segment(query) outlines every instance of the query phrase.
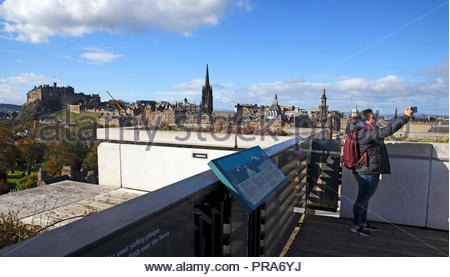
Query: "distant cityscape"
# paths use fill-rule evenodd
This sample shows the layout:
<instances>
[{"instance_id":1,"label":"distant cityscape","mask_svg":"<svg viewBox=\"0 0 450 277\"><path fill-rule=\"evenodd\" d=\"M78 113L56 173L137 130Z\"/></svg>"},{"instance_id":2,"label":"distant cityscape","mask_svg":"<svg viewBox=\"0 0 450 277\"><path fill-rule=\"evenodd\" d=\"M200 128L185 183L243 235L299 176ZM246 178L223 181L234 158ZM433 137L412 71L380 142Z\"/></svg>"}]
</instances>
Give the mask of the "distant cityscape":
<instances>
[{"instance_id":1,"label":"distant cityscape","mask_svg":"<svg viewBox=\"0 0 450 277\"><path fill-rule=\"evenodd\" d=\"M213 90L209 78L208 64L206 68L205 82L202 88L201 105L191 104L186 97L183 102L171 103L164 101L138 100L133 103L127 103L121 100L112 99L102 103L99 94L76 93L72 86L61 87L55 82L52 86L44 85L36 86L27 93L27 101L19 111L19 106L11 106L3 111L0 116L4 119L21 119L21 114L28 113L25 118L31 120L38 120L42 122L48 122L47 116L58 111L63 110L78 114L87 113L91 115L97 114L99 126L129 126L133 125L152 126L162 126L178 124L208 124L219 122L224 125L233 125L237 124L251 126L256 128L261 121L270 122L272 128L313 127L324 127L337 126L344 113L334 110L329 110L326 101L326 92L324 88L320 105L316 108L308 109L292 106L279 104L277 94L274 92L274 99L271 105L263 105L240 103L236 103L233 111L213 111Z\"/></svg>"},{"instance_id":2,"label":"distant cityscape","mask_svg":"<svg viewBox=\"0 0 450 277\"><path fill-rule=\"evenodd\" d=\"M118 126L143 125L148 126L182 124L208 124L219 121L229 124L242 124L255 125L262 120L270 122L272 127L328 127L340 118L348 118L353 112L347 111L329 110L326 101L326 89L323 89L320 106L310 109L286 105L279 105L278 96L274 91L274 99L271 105L262 105L243 103L236 103L233 111L213 111L213 90L209 78L209 70L207 64L205 82L202 88L201 103L198 105L190 103L186 97L182 102L171 103L164 101L140 100L130 103L112 98L108 101L102 103L99 94L75 93L75 89L71 86L59 87L55 81L52 86L47 84L36 86L27 93L27 101L22 105L0 104L0 120L16 119L23 107L34 106L33 120L45 120L45 117L60 110L66 110L73 113L98 113L98 124L105 126ZM448 116L422 114L415 114L415 121L439 124L444 124ZM377 110L379 118L389 120L394 117L397 111L390 114L382 114Z\"/></svg>"},{"instance_id":3,"label":"distant cityscape","mask_svg":"<svg viewBox=\"0 0 450 277\"><path fill-rule=\"evenodd\" d=\"M205 82L202 88L201 105L191 104L186 97L183 102L171 103L164 101L139 100L132 103L127 103L121 100L117 101L112 98L112 102L101 102L99 94L75 93L73 86L59 87L55 81L52 86L44 85L36 86L27 93L27 102L22 106L35 106L36 113L32 115L33 119L43 120L46 115L63 109L75 113L99 113L98 124L105 126L129 126L134 124L149 126L179 124L208 124L219 121L225 124L246 124L251 126L256 125L262 120L271 122L273 127L327 127L338 124L339 119L352 115L349 111L328 110L325 88L321 98L321 103L317 108L307 109L286 105L279 105L276 92L272 105L264 105L237 103L234 108L234 112L222 111L213 111L213 89L210 84L208 64L206 70ZM0 119L15 119L19 114L21 107L17 105L1 104ZM446 116L420 114L415 117L416 121L434 123L442 123ZM391 119L395 113L391 115L381 115L381 119ZM376 112L380 118L379 111Z\"/></svg>"}]
</instances>

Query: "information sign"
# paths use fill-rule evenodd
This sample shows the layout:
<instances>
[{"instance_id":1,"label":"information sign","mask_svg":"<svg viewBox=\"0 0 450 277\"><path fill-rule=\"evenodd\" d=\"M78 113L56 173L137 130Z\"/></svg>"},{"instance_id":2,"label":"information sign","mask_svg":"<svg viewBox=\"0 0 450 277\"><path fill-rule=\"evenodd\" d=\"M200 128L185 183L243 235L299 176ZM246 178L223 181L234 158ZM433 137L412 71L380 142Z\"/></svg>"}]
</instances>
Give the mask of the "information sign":
<instances>
[{"instance_id":1,"label":"information sign","mask_svg":"<svg viewBox=\"0 0 450 277\"><path fill-rule=\"evenodd\" d=\"M252 212L256 208L269 197L272 192L286 180L286 177L259 146L251 148L216 159L210 161L208 164L212 170L220 180L228 188L241 204L248 213Z\"/></svg>"}]
</instances>

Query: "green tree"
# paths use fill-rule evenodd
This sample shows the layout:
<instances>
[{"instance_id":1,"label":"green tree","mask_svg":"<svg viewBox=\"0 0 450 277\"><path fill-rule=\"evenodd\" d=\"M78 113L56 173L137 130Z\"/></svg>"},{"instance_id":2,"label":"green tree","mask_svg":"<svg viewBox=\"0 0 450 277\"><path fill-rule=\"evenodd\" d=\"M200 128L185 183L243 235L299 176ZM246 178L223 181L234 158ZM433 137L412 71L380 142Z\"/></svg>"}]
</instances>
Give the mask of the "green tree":
<instances>
[{"instance_id":1,"label":"green tree","mask_svg":"<svg viewBox=\"0 0 450 277\"><path fill-rule=\"evenodd\" d=\"M16 188L19 190L23 190L35 187L37 186L37 174L35 173L31 173L31 174L24 177L18 180L16 184Z\"/></svg>"},{"instance_id":2,"label":"green tree","mask_svg":"<svg viewBox=\"0 0 450 277\"><path fill-rule=\"evenodd\" d=\"M42 108L39 103L32 103L28 104L24 104L22 108L14 123L17 127L23 125L28 122L33 122L33 120L37 120L39 116L42 112Z\"/></svg>"},{"instance_id":3,"label":"green tree","mask_svg":"<svg viewBox=\"0 0 450 277\"><path fill-rule=\"evenodd\" d=\"M16 159L16 162L19 167L25 169L28 173L35 168L38 163L42 161L43 153L45 146L39 143L35 143L32 141L18 141L21 143L16 146L18 151L18 155Z\"/></svg>"},{"instance_id":4,"label":"green tree","mask_svg":"<svg viewBox=\"0 0 450 277\"><path fill-rule=\"evenodd\" d=\"M110 100L106 102L106 106L109 108L117 110L120 110L119 105L124 109L126 109L126 102L122 100L118 99L120 100Z\"/></svg>"},{"instance_id":5,"label":"green tree","mask_svg":"<svg viewBox=\"0 0 450 277\"><path fill-rule=\"evenodd\" d=\"M97 169L98 165L98 160L97 151L98 143L93 143L90 149L90 151L86 156L86 157L83 162L86 165L91 169Z\"/></svg>"},{"instance_id":6,"label":"green tree","mask_svg":"<svg viewBox=\"0 0 450 277\"><path fill-rule=\"evenodd\" d=\"M0 249L17 243L35 236L39 235L42 227L37 225L29 225L24 223L19 219L18 215L19 211L13 212L10 211L6 213L0 213Z\"/></svg>"}]
</instances>

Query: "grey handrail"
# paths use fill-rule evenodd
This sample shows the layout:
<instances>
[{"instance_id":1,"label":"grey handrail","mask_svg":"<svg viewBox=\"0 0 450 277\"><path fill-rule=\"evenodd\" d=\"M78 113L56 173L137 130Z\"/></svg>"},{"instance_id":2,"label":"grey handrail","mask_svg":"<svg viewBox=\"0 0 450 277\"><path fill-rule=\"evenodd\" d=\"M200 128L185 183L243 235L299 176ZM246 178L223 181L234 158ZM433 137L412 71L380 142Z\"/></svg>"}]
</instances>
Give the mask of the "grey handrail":
<instances>
[{"instance_id":1,"label":"grey handrail","mask_svg":"<svg viewBox=\"0 0 450 277\"><path fill-rule=\"evenodd\" d=\"M193 202L222 187L221 183L210 169L147 194L141 196L79 220L22 242L0 250L0 256L77 256L103 242L111 239L127 230L163 213L184 202ZM268 156L272 157L296 144L300 144L311 139L313 135L307 138L294 138L264 149Z\"/></svg>"}]
</instances>

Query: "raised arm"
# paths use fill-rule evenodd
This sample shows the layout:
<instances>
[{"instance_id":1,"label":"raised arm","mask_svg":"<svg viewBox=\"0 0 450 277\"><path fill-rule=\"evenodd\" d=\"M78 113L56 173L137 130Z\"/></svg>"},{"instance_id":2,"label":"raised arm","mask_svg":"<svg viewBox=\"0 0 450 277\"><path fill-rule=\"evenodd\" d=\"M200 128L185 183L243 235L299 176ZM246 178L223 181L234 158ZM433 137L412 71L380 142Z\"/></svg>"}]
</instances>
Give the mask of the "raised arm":
<instances>
[{"instance_id":1,"label":"raised arm","mask_svg":"<svg viewBox=\"0 0 450 277\"><path fill-rule=\"evenodd\" d=\"M360 141L366 143L373 143L378 142L383 139L392 135L396 132L403 126L409 122L413 115L413 111L410 107L405 110L404 115L402 115L386 126L378 128L371 130L364 130Z\"/></svg>"},{"instance_id":2,"label":"raised arm","mask_svg":"<svg viewBox=\"0 0 450 277\"><path fill-rule=\"evenodd\" d=\"M396 119L392 122L390 123L386 126L375 129L375 139L383 139L392 135L396 132L403 126L408 123L410 119L409 117L405 115L401 115Z\"/></svg>"}]
</instances>

